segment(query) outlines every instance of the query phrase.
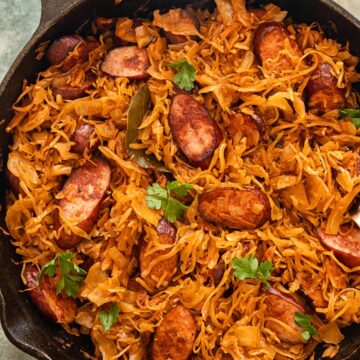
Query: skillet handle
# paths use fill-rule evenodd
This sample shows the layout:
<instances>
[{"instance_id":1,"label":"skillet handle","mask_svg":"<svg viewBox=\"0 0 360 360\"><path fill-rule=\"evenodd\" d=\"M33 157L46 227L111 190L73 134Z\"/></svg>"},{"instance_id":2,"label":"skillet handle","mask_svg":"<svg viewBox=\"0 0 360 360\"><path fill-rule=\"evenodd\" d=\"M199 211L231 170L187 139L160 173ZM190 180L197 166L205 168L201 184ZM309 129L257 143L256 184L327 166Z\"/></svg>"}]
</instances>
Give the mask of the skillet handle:
<instances>
[{"instance_id":1,"label":"skillet handle","mask_svg":"<svg viewBox=\"0 0 360 360\"><path fill-rule=\"evenodd\" d=\"M43 27L44 28L48 26L62 15L67 13L69 9L70 9L80 4L84 0L41 0L41 9L42 7L40 23L39 28Z\"/></svg>"}]
</instances>

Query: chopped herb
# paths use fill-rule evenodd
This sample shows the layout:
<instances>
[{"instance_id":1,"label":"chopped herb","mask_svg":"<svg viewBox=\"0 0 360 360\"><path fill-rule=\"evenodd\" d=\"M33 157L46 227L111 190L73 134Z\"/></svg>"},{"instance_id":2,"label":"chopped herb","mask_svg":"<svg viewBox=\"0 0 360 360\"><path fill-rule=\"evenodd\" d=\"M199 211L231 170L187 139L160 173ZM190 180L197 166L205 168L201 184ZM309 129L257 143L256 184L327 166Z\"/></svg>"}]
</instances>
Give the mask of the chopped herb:
<instances>
[{"instance_id":1,"label":"chopped herb","mask_svg":"<svg viewBox=\"0 0 360 360\"><path fill-rule=\"evenodd\" d=\"M166 187L166 189L180 196L186 196L189 190L193 189L193 186L190 184L181 184L177 181L173 181L169 183L168 183Z\"/></svg>"},{"instance_id":2,"label":"chopped herb","mask_svg":"<svg viewBox=\"0 0 360 360\"><path fill-rule=\"evenodd\" d=\"M181 196L185 196L189 190L194 187L190 184L181 184L177 181L172 181L166 185L166 189L162 188L158 183L154 183L153 185L148 187L147 192L148 196L146 198L147 206L152 209L163 209L165 218L171 222L173 222L181 217L183 213L188 207L177 200L171 196L171 192Z\"/></svg>"},{"instance_id":3,"label":"chopped herb","mask_svg":"<svg viewBox=\"0 0 360 360\"><path fill-rule=\"evenodd\" d=\"M360 128L360 109L341 109L340 112L341 118L350 117L352 121L356 128Z\"/></svg>"},{"instance_id":4,"label":"chopped herb","mask_svg":"<svg viewBox=\"0 0 360 360\"><path fill-rule=\"evenodd\" d=\"M258 261L251 253L247 258L241 257L232 259L232 266L235 271L234 275L241 280L244 280L248 278L252 278L260 280L267 287L271 286L267 280L270 276L271 272L274 268L271 262L267 260L263 262L259 265Z\"/></svg>"},{"instance_id":5,"label":"chopped herb","mask_svg":"<svg viewBox=\"0 0 360 360\"><path fill-rule=\"evenodd\" d=\"M311 325L312 320L311 316L304 314L300 312L295 312L295 316L294 319L296 324L300 327L304 329L305 331L301 333L301 335L306 341L310 339L312 335L316 335L317 332L315 328Z\"/></svg>"},{"instance_id":6,"label":"chopped herb","mask_svg":"<svg viewBox=\"0 0 360 360\"><path fill-rule=\"evenodd\" d=\"M57 264L61 271L61 277L57 285L56 290L56 295L60 294L64 289L66 294L69 297L77 298L77 294L87 272L75 264L71 261L73 254L69 252L65 252L67 253L57 254L53 259L43 266L39 276L39 283L41 283L45 275L49 277L54 277L57 273Z\"/></svg>"},{"instance_id":7,"label":"chopped herb","mask_svg":"<svg viewBox=\"0 0 360 360\"><path fill-rule=\"evenodd\" d=\"M185 60L169 64L170 68L179 68L179 71L177 73L174 77L174 82L180 89L184 90L189 91L194 88L195 74L195 67L189 63Z\"/></svg>"},{"instance_id":8,"label":"chopped herb","mask_svg":"<svg viewBox=\"0 0 360 360\"><path fill-rule=\"evenodd\" d=\"M101 323L103 327L103 331L104 333L110 329L117 321L117 318L119 313L119 309L118 304L114 303L109 311L107 311L103 310L99 312L99 318Z\"/></svg>"}]
</instances>

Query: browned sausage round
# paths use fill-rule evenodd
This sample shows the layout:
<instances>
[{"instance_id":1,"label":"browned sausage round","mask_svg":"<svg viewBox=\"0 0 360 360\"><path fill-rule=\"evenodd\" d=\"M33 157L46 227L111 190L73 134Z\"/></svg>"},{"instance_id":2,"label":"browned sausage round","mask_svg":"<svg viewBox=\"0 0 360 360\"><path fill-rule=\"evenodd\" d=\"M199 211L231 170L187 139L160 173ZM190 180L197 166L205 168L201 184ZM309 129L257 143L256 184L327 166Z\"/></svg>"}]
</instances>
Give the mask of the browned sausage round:
<instances>
[{"instance_id":1,"label":"browned sausage round","mask_svg":"<svg viewBox=\"0 0 360 360\"><path fill-rule=\"evenodd\" d=\"M86 90L90 89L96 78L94 74L89 72L87 73L83 82L78 86L71 86L68 82L69 80L67 76L55 79L52 82L52 91L54 95L61 95L64 100L74 100L78 98L82 97L86 95Z\"/></svg>"},{"instance_id":2,"label":"browned sausage round","mask_svg":"<svg viewBox=\"0 0 360 360\"><path fill-rule=\"evenodd\" d=\"M166 314L162 322L156 331L152 349L152 360L166 360L170 359L175 360L187 360L192 353L193 346L195 338L196 324L190 311L182 305L179 305Z\"/></svg>"},{"instance_id":3,"label":"browned sausage round","mask_svg":"<svg viewBox=\"0 0 360 360\"><path fill-rule=\"evenodd\" d=\"M76 226L88 233L90 232L98 217L101 207L102 200L103 200L110 183L111 168L106 160L97 158L74 170L66 182L62 190L63 197L59 202L59 206L62 210L62 214L65 219L77 219ZM69 233L62 229L57 240L58 247L65 249L71 248L81 242L82 238L72 233ZM55 225L58 230L62 224L58 211L55 216Z\"/></svg>"},{"instance_id":4,"label":"browned sausage round","mask_svg":"<svg viewBox=\"0 0 360 360\"><path fill-rule=\"evenodd\" d=\"M200 194L199 199L199 213L205 220L216 223L229 228L238 229L255 229L263 225L266 221L270 219L271 213L269 200L265 193L257 189L249 187L240 189L234 188L220 188Z\"/></svg>"},{"instance_id":5,"label":"browned sausage round","mask_svg":"<svg viewBox=\"0 0 360 360\"><path fill-rule=\"evenodd\" d=\"M256 113L249 115L238 112L239 113L234 114L229 117L230 123L227 129L229 134L232 138L239 134L247 138L247 143L248 147L252 147L257 145L261 139L265 136L266 132L266 124L262 116Z\"/></svg>"},{"instance_id":6,"label":"browned sausage round","mask_svg":"<svg viewBox=\"0 0 360 360\"><path fill-rule=\"evenodd\" d=\"M294 61L288 56L284 54L279 55L279 52L285 49L285 42L289 39L292 55L295 57L301 57L301 52L296 41L290 38L288 31L284 27L284 26L277 22L265 22L260 25L255 32L254 37L254 50L260 64L268 71L279 75L284 72L282 71L294 69L295 65Z\"/></svg>"},{"instance_id":7,"label":"browned sausage round","mask_svg":"<svg viewBox=\"0 0 360 360\"><path fill-rule=\"evenodd\" d=\"M337 80L333 74L333 69L331 65L327 63L320 64L310 80L307 85L306 89L306 93L308 105L310 109L314 109L320 113L331 110L336 109L342 109L345 105L345 89L341 89L337 87Z\"/></svg>"},{"instance_id":8,"label":"browned sausage round","mask_svg":"<svg viewBox=\"0 0 360 360\"><path fill-rule=\"evenodd\" d=\"M150 65L150 63L147 51L145 48L139 48L135 46L129 46L123 47L116 48L108 52L101 66L102 71L112 76L117 77L125 77L130 79L139 80L148 78L149 76L147 69Z\"/></svg>"},{"instance_id":9,"label":"browned sausage round","mask_svg":"<svg viewBox=\"0 0 360 360\"><path fill-rule=\"evenodd\" d=\"M185 9L180 9L180 19L183 19L183 22L188 24L191 23L198 31L200 28L200 24L199 19L193 9L189 8ZM166 31L164 31L165 36L170 43L173 44L179 44L183 43L187 41L187 37L184 35L179 35ZM198 38L195 36L191 36L191 37L194 41Z\"/></svg>"},{"instance_id":10,"label":"browned sausage round","mask_svg":"<svg viewBox=\"0 0 360 360\"><path fill-rule=\"evenodd\" d=\"M295 323L295 313L298 312L304 313L305 311L303 307L292 297L284 294L273 288L268 289L269 295L266 295L265 302L267 308L264 315L269 318L266 323L267 327L276 333L280 340L287 343L294 344L304 343L305 341L301 336L301 334L304 330ZM280 322L274 322L271 318L278 320ZM286 324L284 326L280 323ZM290 332L289 326L291 328Z\"/></svg>"},{"instance_id":11,"label":"browned sausage round","mask_svg":"<svg viewBox=\"0 0 360 360\"><path fill-rule=\"evenodd\" d=\"M52 280L46 276L43 279L40 286L38 280L40 272L36 266L32 265L27 265L24 271L24 275L26 282L26 286L30 289L29 292L31 299L41 312L53 321L64 323L69 323L73 322L77 312L76 303L74 299L65 297L62 294L56 295L55 286Z\"/></svg>"},{"instance_id":12,"label":"browned sausage round","mask_svg":"<svg viewBox=\"0 0 360 360\"><path fill-rule=\"evenodd\" d=\"M360 229L357 227L355 227L350 230L346 227L342 227L342 231L346 232L346 229L350 231L345 235L330 235L326 234L323 230L317 228L317 233L318 237L321 242L327 249L332 250L337 257L347 266L352 267L360 266Z\"/></svg>"},{"instance_id":13,"label":"browned sausage round","mask_svg":"<svg viewBox=\"0 0 360 360\"><path fill-rule=\"evenodd\" d=\"M66 35L54 41L49 48L47 52L47 59L52 65L62 63L60 62L64 61L69 52L73 51L80 43L84 42L84 40L81 36L77 35Z\"/></svg>"},{"instance_id":14,"label":"browned sausage round","mask_svg":"<svg viewBox=\"0 0 360 360\"><path fill-rule=\"evenodd\" d=\"M72 151L78 154L82 154L85 150L89 148L90 144L90 137L94 132L95 130L93 125L87 124L83 124L79 126L78 126L75 131L73 136L73 140L75 144L72 147Z\"/></svg>"},{"instance_id":15,"label":"browned sausage round","mask_svg":"<svg viewBox=\"0 0 360 360\"><path fill-rule=\"evenodd\" d=\"M175 142L186 157L191 165L203 167L203 165L207 160L211 159L215 150L219 145L222 139L222 132L216 122L208 113L206 109L188 94L182 92L176 94L173 98L170 109L169 116L169 123Z\"/></svg>"},{"instance_id":16,"label":"browned sausage round","mask_svg":"<svg viewBox=\"0 0 360 360\"><path fill-rule=\"evenodd\" d=\"M61 95L61 97L65 100L75 100L75 99L83 97L85 95L85 91L91 87L91 84L85 84L80 87L73 87L69 85L65 85L57 87L53 87L52 91L55 96L57 95Z\"/></svg>"},{"instance_id":17,"label":"browned sausage round","mask_svg":"<svg viewBox=\"0 0 360 360\"><path fill-rule=\"evenodd\" d=\"M146 276L142 276L148 286L152 289L156 289L156 285L160 278L163 278L164 280L161 286L167 286L173 277L177 269L178 257L179 256L175 255L167 259L159 262L150 270L150 271ZM161 244L168 244L170 245L174 243L176 238L176 227L163 218L159 222L157 229L158 239ZM167 249L156 252L146 256L146 252L150 244L144 241L143 241L140 248L140 270L142 275L147 270L149 265L156 257L167 254L172 249Z\"/></svg>"},{"instance_id":18,"label":"browned sausage round","mask_svg":"<svg viewBox=\"0 0 360 360\"><path fill-rule=\"evenodd\" d=\"M78 63L82 63L86 61L88 59L89 53L97 48L100 44L96 41L84 41L79 44L76 53L74 53L64 61L63 67L62 67L65 72L69 71L72 68Z\"/></svg>"}]
</instances>

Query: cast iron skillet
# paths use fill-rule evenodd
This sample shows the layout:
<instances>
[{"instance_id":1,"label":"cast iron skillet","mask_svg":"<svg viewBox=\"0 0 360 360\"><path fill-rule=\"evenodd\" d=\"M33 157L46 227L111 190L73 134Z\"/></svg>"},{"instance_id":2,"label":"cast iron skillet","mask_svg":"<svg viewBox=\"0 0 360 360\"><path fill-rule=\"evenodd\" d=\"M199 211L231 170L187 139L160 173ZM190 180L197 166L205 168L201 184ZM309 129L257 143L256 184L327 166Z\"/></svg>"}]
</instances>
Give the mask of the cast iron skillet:
<instances>
[{"instance_id":1,"label":"cast iron skillet","mask_svg":"<svg viewBox=\"0 0 360 360\"><path fill-rule=\"evenodd\" d=\"M11 137L3 131L13 114L11 107L20 93L23 79L34 81L36 73L46 68L47 64L43 61L36 61L34 51L41 42L55 39L60 36L71 33L88 19L94 16L94 12L102 16L114 17L122 15L131 17L138 16L147 17L156 9L167 9L173 6L179 7L191 3L199 7L208 7L212 10L214 6L213 2L206 0L123 0L120 5L114 6L114 0L42 0L42 15L39 27L28 43L17 58L0 86L0 120L5 119L4 123L0 125L0 148L4 161L1 165L6 164L7 150ZM15 253L15 249L10 243L11 239L0 232L0 314L1 321L5 332L10 341L20 349L41 360L72 360L88 358L87 354L93 354L93 347L88 336L74 337L65 332L60 326L52 323L43 317L29 300L26 294L19 291L24 289L20 279L21 266L17 263L21 260ZM289 11L290 16L295 20L308 22L317 21L330 31L330 36L341 41L352 40L351 51L360 57L360 22L343 9L330 0L273 0L272 2ZM360 325L354 325L345 331L346 337L335 360L343 360L347 359L356 360L360 358ZM4 227L6 182L2 173L0 192L0 225ZM256 6L271 1L263 0L248 0L249 5ZM336 26L338 33L334 30Z\"/></svg>"}]
</instances>

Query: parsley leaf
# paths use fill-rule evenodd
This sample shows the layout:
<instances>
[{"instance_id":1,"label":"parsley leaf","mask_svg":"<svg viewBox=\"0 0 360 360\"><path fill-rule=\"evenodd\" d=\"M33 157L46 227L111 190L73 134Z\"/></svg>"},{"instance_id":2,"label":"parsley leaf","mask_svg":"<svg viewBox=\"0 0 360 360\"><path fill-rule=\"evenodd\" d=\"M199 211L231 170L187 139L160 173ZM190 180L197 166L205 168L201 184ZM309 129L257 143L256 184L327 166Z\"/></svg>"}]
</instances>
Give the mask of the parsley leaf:
<instances>
[{"instance_id":1,"label":"parsley leaf","mask_svg":"<svg viewBox=\"0 0 360 360\"><path fill-rule=\"evenodd\" d=\"M181 196L186 196L189 190L193 189L193 186L190 184L182 184L177 181L172 181L166 185L166 189L173 192L178 195Z\"/></svg>"},{"instance_id":2,"label":"parsley leaf","mask_svg":"<svg viewBox=\"0 0 360 360\"><path fill-rule=\"evenodd\" d=\"M46 273L49 277L54 277L56 274L56 267L55 263L56 257L55 258L44 265L41 270L39 277L39 283L41 283Z\"/></svg>"},{"instance_id":3,"label":"parsley leaf","mask_svg":"<svg viewBox=\"0 0 360 360\"><path fill-rule=\"evenodd\" d=\"M260 264L256 258L251 254L247 258L243 257L236 258L232 259L232 266L235 271L234 273L235 277L239 278L240 280L244 280L248 278L252 278L260 280L267 287L271 286L267 280L271 274L271 272L274 268L270 261L267 260Z\"/></svg>"},{"instance_id":4,"label":"parsley leaf","mask_svg":"<svg viewBox=\"0 0 360 360\"><path fill-rule=\"evenodd\" d=\"M174 77L174 82L180 89L184 90L189 91L194 88L195 74L195 67L189 63L185 60L183 61L175 62L168 65L172 68L179 68L179 71L177 73Z\"/></svg>"},{"instance_id":5,"label":"parsley leaf","mask_svg":"<svg viewBox=\"0 0 360 360\"><path fill-rule=\"evenodd\" d=\"M103 327L103 331L104 333L110 329L117 321L117 318L119 313L119 309L118 304L114 303L109 311L105 311L103 310L99 312L99 318L101 323Z\"/></svg>"},{"instance_id":6,"label":"parsley leaf","mask_svg":"<svg viewBox=\"0 0 360 360\"><path fill-rule=\"evenodd\" d=\"M39 284L43 281L44 276L53 277L57 274L57 265L61 271L61 277L56 287L56 295L60 294L64 289L66 294L69 297L77 298L77 294L87 272L75 264L71 261L73 254L69 252L66 253L56 254L54 258L43 266L40 273L39 278Z\"/></svg>"},{"instance_id":7,"label":"parsley leaf","mask_svg":"<svg viewBox=\"0 0 360 360\"><path fill-rule=\"evenodd\" d=\"M167 195L167 191L161 187L158 183L154 183L150 188L149 186L147 191L149 195L157 195L162 197L166 197Z\"/></svg>"},{"instance_id":8,"label":"parsley leaf","mask_svg":"<svg viewBox=\"0 0 360 360\"><path fill-rule=\"evenodd\" d=\"M360 128L360 109L349 109L343 108L345 109L340 110L340 114L341 118L350 117L352 121L356 128Z\"/></svg>"},{"instance_id":9,"label":"parsley leaf","mask_svg":"<svg viewBox=\"0 0 360 360\"><path fill-rule=\"evenodd\" d=\"M167 219L171 222L175 222L178 219L182 217L183 213L188 207L177 200L169 196L168 200L164 209L164 214Z\"/></svg>"},{"instance_id":10,"label":"parsley leaf","mask_svg":"<svg viewBox=\"0 0 360 360\"><path fill-rule=\"evenodd\" d=\"M316 330L311 324L312 320L311 316L304 314L300 312L295 312L294 320L297 325L305 330L305 331L301 333L301 335L306 341L310 339L312 335L316 335L317 331Z\"/></svg>"},{"instance_id":11,"label":"parsley leaf","mask_svg":"<svg viewBox=\"0 0 360 360\"><path fill-rule=\"evenodd\" d=\"M190 184L181 184L177 181L172 181L166 185L166 189L163 189L157 182L147 188L147 193L146 202L148 207L152 209L163 209L165 218L171 222L173 222L181 217L183 213L188 207L176 199L171 196L171 192L172 192L180 196L184 196L187 195L188 191L194 187Z\"/></svg>"}]
</instances>

